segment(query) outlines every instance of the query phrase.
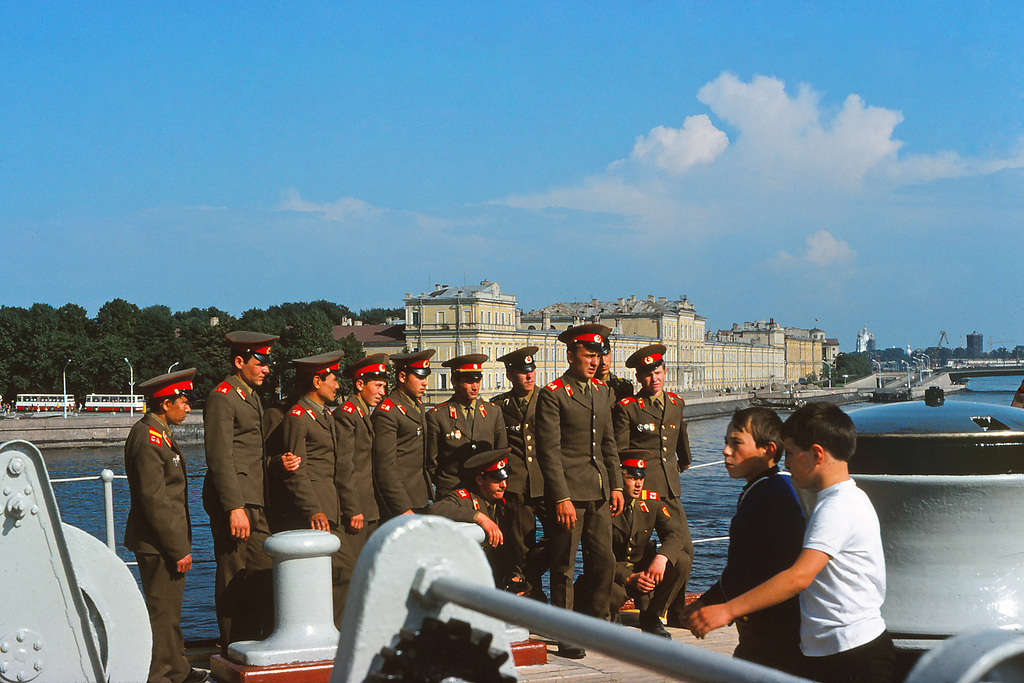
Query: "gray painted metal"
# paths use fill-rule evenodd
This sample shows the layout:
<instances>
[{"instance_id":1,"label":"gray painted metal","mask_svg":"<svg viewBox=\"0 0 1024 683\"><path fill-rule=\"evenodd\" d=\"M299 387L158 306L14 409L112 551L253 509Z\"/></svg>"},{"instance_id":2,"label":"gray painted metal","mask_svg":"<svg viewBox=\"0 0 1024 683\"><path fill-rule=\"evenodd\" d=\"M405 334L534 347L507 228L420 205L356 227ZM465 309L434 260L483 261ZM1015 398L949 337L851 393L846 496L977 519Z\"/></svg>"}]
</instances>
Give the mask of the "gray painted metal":
<instances>
[{"instance_id":1,"label":"gray painted metal","mask_svg":"<svg viewBox=\"0 0 1024 683\"><path fill-rule=\"evenodd\" d=\"M1024 681L1024 633L995 630L989 630L956 637L946 640L924 655L907 677L903 683L967 683Z\"/></svg>"},{"instance_id":2,"label":"gray painted metal","mask_svg":"<svg viewBox=\"0 0 1024 683\"><path fill-rule=\"evenodd\" d=\"M888 628L896 637L941 638L973 630L996 628L1021 629L1024 618L1024 554L1021 543L1024 532L1024 475L931 476L925 475L854 475L857 485L867 493L879 517L887 570L887 594L882 613Z\"/></svg>"},{"instance_id":3,"label":"gray painted metal","mask_svg":"<svg viewBox=\"0 0 1024 683\"><path fill-rule=\"evenodd\" d=\"M493 589L473 585L439 572L432 580L425 575L417 590L439 604L448 602L463 605L498 618L524 624L532 631L562 641L567 641L655 672L681 680L696 683L799 683L807 680L755 664L648 634L636 632L631 629Z\"/></svg>"},{"instance_id":4,"label":"gray painted metal","mask_svg":"<svg viewBox=\"0 0 1024 683\"><path fill-rule=\"evenodd\" d=\"M240 641L229 645L229 658L245 665L263 666L326 660L335 658L339 633L334 624L331 557L340 547L340 539L329 532L308 529L281 532L273 535L265 542L264 549L273 559L275 630L265 641Z\"/></svg>"},{"instance_id":5,"label":"gray painted metal","mask_svg":"<svg viewBox=\"0 0 1024 683\"><path fill-rule=\"evenodd\" d=\"M492 648L510 655L500 671L517 679L504 623L479 611L452 603L439 604L432 600L419 599L411 589L425 571L435 571L486 591L496 592L490 567L480 545L484 537L483 530L475 525L458 524L438 516L403 515L384 524L370 537L358 560L342 622L337 655L330 679L331 683L363 682L369 672L379 669L383 661L379 654L383 647L397 645L401 628L417 630L425 617L434 617L446 622L453 618L470 623L472 627L493 634Z\"/></svg>"},{"instance_id":6,"label":"gray painted metal","mask_svg":"<svg viewBox=\"0 0 1024 683\"><path fill-rule=\"evenodd\" d=\"M131 575L120 560L99 542L78 530L62 524L40 451L27 441L11 441L0 446L0 505L4 530L0 536L0 573L4 578L3 609L0 613L0 678L6 681L137 681L146 679L151 649L151 636L144 601Z\"/></svg>"}]
</instances>

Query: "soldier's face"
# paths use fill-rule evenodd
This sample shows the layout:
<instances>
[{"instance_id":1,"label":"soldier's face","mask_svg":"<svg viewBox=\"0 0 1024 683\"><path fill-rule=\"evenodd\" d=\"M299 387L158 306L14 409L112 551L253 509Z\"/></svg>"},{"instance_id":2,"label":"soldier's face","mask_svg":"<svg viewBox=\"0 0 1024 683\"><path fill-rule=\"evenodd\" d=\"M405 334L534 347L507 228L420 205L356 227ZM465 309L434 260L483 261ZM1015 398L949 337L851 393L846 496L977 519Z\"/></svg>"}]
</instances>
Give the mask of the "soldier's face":
<instances>
[{"instance_id":1,"label":"soldier's face","mask_svg":"<svg viewBox=\"0 0 1024 683\"><path fill-rule=\"evenodd\" d=\"M466 403L476 399L479 395L481 386L481 380L477 379L469 380L459 374L453 375L453 390L456 398L459 402Z\"/></svg>"},{"instance_id":2,"label":"soldier's face","mask_svg":"<svg viewBox=\"0 0 1024 683\"><path fill-rule=\"evenodd\" d=\"M234 363L239 375L243 381L251 387L261 386L269 372L269 364L262 363L253 356L243 363L241 355L234 358Z\"/></svg>"},{"instance_id":3,"label":"soldier's face","mask_svg":"<svg viewBox=\"0 0 1024 683\"><path fill-rule=\"evenodd\" d=\"M374 407L379 404L385 394L386 388L386 382L383 380L370 380L366 382L362 380L356 380L356 386L357 392L361 399L370 407Z\"/></svg>"},{"instance_id":4,"label":"soldier's face","mask_svg":"<svg viewBox=\"0 0 1024 683\"><path fill-rule=\"evenodd\" d=\"M599 353L580 345L574 350L571 349L567 351L570 372L579 379L588 380L594 377L598 368L600 357Z\"/></svg>"},{"instance_id":5,"label":"soldier's face","mask_svg":"<svg viewBox=\"0 0 1024 683\"><path fill-rule=\"evenodd\" d=\"M623 481L623 492L632 499L638 499L641 494L645 480L645 477L635 477L623 471L622 477Z\"/></svg>"},{"instance_id":6,"label":"soldier's face","mask_svg":"<svg viewBox=\"0 0 1024 683\"><path fill-rule=\"evenodd\" d=\"M315 389L318 396L324 404L328 404L335 401L339 389L339 385L336 377L333 373L329 373L326 377L319 381Z\"/></svg>"},{"instance_id":7,"label":"soldier's face","mask_svg":"<svg viewBox=\"0 0 1024 683\"><path fill-rule=\"evenodd\" d=\"M191 410L187 396L179 396L172 400L168 400L163 403L165 409L164 418L169 425L181 425Z\"/></svg>"},{"instance_id":8,"label":"soldier's face","mask_svg":"<svg viewBox=\"0 0 1024 683\"><path fill-rule=\"evenodd\" d=\"M610 373L611 361L611 353L599 357L599 361L598 368L596 372L596 376L602 379L606 379Z\"/></svg>"},{"instance_id":9,"label":"soldier's face","mask_svg":"<svg viewBox=\"0 0 1024 683\"><path fill-rule=\"evenodd\" d=\"M646 394L652 396L656 396L662 391L666 376L666 372L663 365L657 368L651 373L642 375L638 375L638 380Z\"/></svg>"},{"instance_id":10,"label":"soldier's face","mask_svg":"<svg viewBox=\"0 0 1024 683\"><path fill-rule=\"evenodd\" d=\"M480 496L489 502L495 502L502 499L507 486L507 480L496 481L488 476L478 474L476 477L477 488Z\"/></svg>"},{"instance_id":11,"label":"soldier's face","mask_svg":"<svg viewBox=\"0 0 1024 683\"><path fill-rule=\"evenodd\" d=\"M536 371L532 370L528 372L508 372L507 376L516 392L520 394L525 394L529 393L534 389L536 382Z\"/></svg>"},{"instance_id":12,"label":"soldier's face","mask_svg":"<svg viewBox=\"0 0 1024 683\"><path fill-rule=\"evenodd\" d=\"M428 383L428 378L422 378L412 373L404 372L399 374L399 383L407 394L415 398L420 398L425 394Z\"/></svg>"}]
</instances>

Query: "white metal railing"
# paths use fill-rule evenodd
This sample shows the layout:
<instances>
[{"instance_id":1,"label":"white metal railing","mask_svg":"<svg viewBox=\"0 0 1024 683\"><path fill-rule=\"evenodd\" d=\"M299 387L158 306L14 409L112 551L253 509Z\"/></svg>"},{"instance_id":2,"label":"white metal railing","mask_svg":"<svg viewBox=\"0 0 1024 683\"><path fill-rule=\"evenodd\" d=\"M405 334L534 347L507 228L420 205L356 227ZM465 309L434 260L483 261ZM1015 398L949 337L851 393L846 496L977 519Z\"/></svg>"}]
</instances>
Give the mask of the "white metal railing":
<instances>
[{"instance_id":1,"label":"white metal railing","mask_svg":"<svg viewBox=\"0 0 1024 683\"><path fill-rule=\"evenodd\" d=\"M104 492L104 505L106 544L110 550L116 552L113 506L113 494L112 483L114 479L127 479L127 475L117 475L109 469L103 469L98 476L72 477L66 478L50 479L50 484L101 480L103 482ZM136 564L130 562L126 564Z\"/></svg>"}]
</instances>

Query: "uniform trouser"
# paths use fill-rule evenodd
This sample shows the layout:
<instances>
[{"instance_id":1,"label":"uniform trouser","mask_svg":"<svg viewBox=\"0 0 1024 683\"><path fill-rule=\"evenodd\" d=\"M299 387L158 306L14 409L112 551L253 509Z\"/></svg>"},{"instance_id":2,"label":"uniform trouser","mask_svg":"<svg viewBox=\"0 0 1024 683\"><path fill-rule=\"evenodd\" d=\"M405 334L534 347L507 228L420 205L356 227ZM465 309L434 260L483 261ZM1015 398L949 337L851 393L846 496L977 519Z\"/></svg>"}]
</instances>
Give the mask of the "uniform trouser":
<instances>
[{"instance_id":1,"label":"uniform trouser","mask_svg":"<svg viewBox=\"0 0 1024 683\"><path fill-rule=\"evenodd\" d=\"M353 574L358 557L367 540L379 523L375 521L365 522L363 527L358 534L350 535L343 529L337 529L332 532L338 537L341 543L339 550L332 557L332 567L334 610L334 618L336 627L340 629L341 622Z\"/></svg>"},{"instance_id":2,"label":"uniform trouser","mask_svg":"<svg viewBox=\"0 0 1024 683\"><path fill-rule=\"evenodd\" d=\"M221 641L222 654L226 654L228 644L242 640L260 640L270 635L273 629L273 607L272 560L265 552L263 546L270 533L263 507L246 506L245 510L250 521L250 536L245 540L232 537L227 514L211 518L211 529L217 566L215 578L215 602Z\"/></svg>"},{"instance_id":3,"label":"uniform trouser","mask_svg":"<svg viewBox=\"0 0 1024 683\"><path fill-rule=\"evenodd\" d=\"M153 648L148 683L180 683L190 672L191 666L185 655L183 635L180 625L184 591L185 575L177 572L176 567L159 554L135 553L153 636Z\"/></svg>"},{"instance_id":4,"label":"uniform trouser","mask_svg":"<svg viewBox=\"0 0 1024 683\"><path fill-rule=\"evenodd\" d=\"M685 588L691 571L694 554L694 548L691 538L686 516L680 500L676 498L667 498L663 500L670 514L676 515L681 522L684 531L683 546L679 561L673 567L675 574L674 581L669 581L668 570L663 581L655 588L650 597L650 601L646 608L641 608L641 612L649 611L660 618L671 606L673 613L680 612L685 608Z\"/></svg>"},{"instance_id":5,"label":"uniform trouser","mask_svg":"<svg viewBox=\"0 0 1024 683\"><path fill-rule=\"evenodd\" d=\"M592 583L592 589L585 598L586 604L576 605L577 611L605 620L609 619L610 593L614 575L614 557L612 551L611 517L607 500L592 501L573 501L577 517L575 526L571 529L564 529L555 522L552 527L549 543L551 554L551 605L574 610L573 580L577 550L582 540L584 571Z\"/></svg>"},{"instance_id":6,"label":"uniform trouser","mask_svg":"<svg viewBox=\"0 0 1024 683\"><path fill-rule=\"evenodd\" d=\"M612 586L611 591L610 609L613 616L621 608L628 598L633 598L634 604L639 611L641 615L660 615L655 602L661 590L661 595L675 595L685 586L689 573L689 564L684 568L678 567L670 562L666 568L663 579L653 591L646 593L642 593L634 589L628 589L617 577ZM653 551L643 561L631 569L630 573L644 571L656 555Z\"/></svg>"},{"instance_id":7,"label":"uniform trouser","mask_svg":"<svg viewBox=\"0 0 1024 683\"><path fill-rule=\"evenodd\" d=\"M518 531L521 535L522 565L520 569L530 587L528 597L546 600L542 587L542 577L550 568L550 551L547 539L552 529L552 522L547 512L547 508L542 498L521 498L517 517Z\"/></svg>"}]
</instances>

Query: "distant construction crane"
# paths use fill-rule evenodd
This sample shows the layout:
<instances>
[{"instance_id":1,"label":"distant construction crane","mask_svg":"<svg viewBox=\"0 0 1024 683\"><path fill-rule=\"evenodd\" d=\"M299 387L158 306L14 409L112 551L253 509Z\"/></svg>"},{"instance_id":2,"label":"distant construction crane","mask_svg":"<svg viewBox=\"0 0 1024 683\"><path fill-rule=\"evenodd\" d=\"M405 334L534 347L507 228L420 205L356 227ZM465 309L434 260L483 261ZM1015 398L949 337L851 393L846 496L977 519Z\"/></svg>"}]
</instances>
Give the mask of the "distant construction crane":
<instances>
[{"instance_id":1,"label":"distant construction crane","mask_svg":"<svg viewBox=\"0 0 1024 683\"><path fill-rule=\"evenodd\" d=\"M945 331L941 331L939 340L937 346L941 350L943 341L945 341L948 345L949 341Z\"/></svg>"}]
</instances>

